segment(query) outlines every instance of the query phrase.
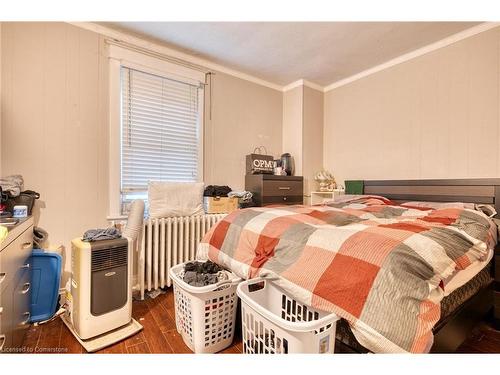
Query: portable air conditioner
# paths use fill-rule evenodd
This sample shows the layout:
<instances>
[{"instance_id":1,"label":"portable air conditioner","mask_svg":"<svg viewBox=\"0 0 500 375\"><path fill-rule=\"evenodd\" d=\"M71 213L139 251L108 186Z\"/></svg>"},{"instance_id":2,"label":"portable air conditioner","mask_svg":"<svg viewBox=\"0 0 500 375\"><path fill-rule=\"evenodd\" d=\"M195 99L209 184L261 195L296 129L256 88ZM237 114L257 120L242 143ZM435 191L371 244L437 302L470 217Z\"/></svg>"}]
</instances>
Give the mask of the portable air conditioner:
<instances>
[{"instance_id":1,"label":"portable air conditioner","mask_svg":"<svg viewBox=\"0 0 500 375\"><path fill-rule=\"evenodd\" d=\"M142 227L144 211L144 200L135 200L131 203L126 226L120 238L108 240L87 241L77 238L72 241L72 252L71 256L72 276L70 284L66 288L66 295L65 312L61 317L63 322L83 347L89 352L94 352L138 333L143 329L142 325L132 318L132 290L133 244L139 239L142 232Z\"/></svg>"},{"instance_id":2,"label":"portable air conditioner","mask_svg":"<svg viewBox=\"0 0 500 375\"><path fill-rule=\"evenodd\" d=\"M83 241L78 238L72 241L72 255L71 308L69 312L69 318L73 329L80 339L85 340L101 335L128 324L132 321L132 290L131 286L132 268L132 250L131 241L126 238L88 242Z\"/></svg>"}]
</instances>

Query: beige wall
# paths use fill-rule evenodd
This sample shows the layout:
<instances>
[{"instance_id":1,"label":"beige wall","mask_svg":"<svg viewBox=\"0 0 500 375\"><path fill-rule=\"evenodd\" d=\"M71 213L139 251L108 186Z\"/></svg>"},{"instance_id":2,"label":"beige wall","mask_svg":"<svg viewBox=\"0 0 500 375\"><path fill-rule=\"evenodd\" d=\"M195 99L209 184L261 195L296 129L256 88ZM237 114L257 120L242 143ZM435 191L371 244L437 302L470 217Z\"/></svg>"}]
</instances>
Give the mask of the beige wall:
<instances>
[{"instance_id":1,"label":"beige wall","mask_svg":"<svg viewBox=\"0 0 500 375\"><path fill-rule=\"evenodd\" d=\"M323 135L323 92L316 90L304 85L301 85L283 93L283 151L291 153L294 159L295 165L295 175L304 176L304 203L308 205L309 201L310 191L314 190L316 185L314 178L315 173L321 169L323 164L323 147L322 143Z\"/></svg>"},{"instance_id":2,"label":"beige wall","mask_svg":"<svg viewBox=\"0 0 500 375\"><path fill-rule=\"evenodd\" d=\"M299 176L302 175L302 161L303 123L303 86L298 86L283 93L283 152L292 154L294 162L294 174Z\"/></svg>"},{"instance_id":3,"label":"beige wall","mask_svg":"<svg viewBox=\"0 0 500 375\"><path fill-rule=\"evenodd\" d=\"M108 93L107 60L104 51L102 38L97 34L63 23L4 23L1 36L2 42L1 74L2 80L2 117L1 162L3 175L18 173L25 177L25 187L41 193L41 204L38 225L49 231L52 243L69 246L70 240L89 228L105 226L108 207ZM281 153L282 115L282 96L280 92L218 72L213 78L211 120L208 110L205 128L205 183L210 184L226 184L235 189L244 189L245 157L256 145L265 145L270 153L277 156Z\"/></svg>"},{"instance_id":4,"label":"beige wall","mask_svg":"<svg viewBox=\"0 0 500 375\"><path fill-rule=\"evenodd\" d=\"M222 73L217 72L212 78L212 102L211 111L209 100L205 113L205 158L204 179L206 184L228 185L235 190L243 190L245 186L245 155L252 153L254 148L262 145L266 147L268 153L276 158L281 154L282 142L282 92L272 89ZM207 100L210 96L208 89L206 94Z\"/></svg>"},{"instance_id":5,"label":"beige wall","mask_svg":"<svg viewBox=\"0 0 500 375\"><path fill-rule=\"evenodd\" d=\"M107 115L106 70L99 52L101 46L99 35L62 23L4 23L2 35L2 135L1 157L3 174L23 174L26 188L38 191L41 195L37 211L36 224L49 231L51 243L69 246L70 239L80 235L84 229L106 225L107 197Z\"/></svg>"},{"instance_id":6,"label":"beige wall","mask_svg":"<svg viewBox=\"0 0 500 375\"><path fill-rule=\"evenodd\" d=\"M311 191L317 190L316 186L317 184L314 180L314 175L322 169L323 163L323 92L304 86L303 113L303 152L302 159L304 182L304 195L309 196Z\"/></svg>"},{"instance_id":7,"label":"beige wall","mask_svg":"<svg viewBox=\"0 0 500 375\"><path fill-rule=\"evenodd\" d=\"M500 63L499 53L500 29L496 28L385 70L325 93L324 110L324 161L325 167L333 171L337 179L385 179L495 177L500 177L499 71Z\"/></svg>"}]
</instances>

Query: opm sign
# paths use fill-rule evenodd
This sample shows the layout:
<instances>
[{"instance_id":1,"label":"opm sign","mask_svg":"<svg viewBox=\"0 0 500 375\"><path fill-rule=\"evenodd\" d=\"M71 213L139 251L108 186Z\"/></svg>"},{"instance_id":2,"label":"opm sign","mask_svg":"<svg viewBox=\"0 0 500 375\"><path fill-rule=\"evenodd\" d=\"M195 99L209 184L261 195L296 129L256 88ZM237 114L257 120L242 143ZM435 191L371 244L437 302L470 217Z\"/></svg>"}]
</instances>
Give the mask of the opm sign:
<instances>
[{"instance_id":1,"label":"opm sign","mask_svg":"<svg viewBox=\"0 0 500 375\"><path fill-rule=\"evenodd\" d=\"M253 153L246 156L246 174L273 174L274 165L274 161L272 155L268 155L258 154Z\"/></svg>"}]
</instances>

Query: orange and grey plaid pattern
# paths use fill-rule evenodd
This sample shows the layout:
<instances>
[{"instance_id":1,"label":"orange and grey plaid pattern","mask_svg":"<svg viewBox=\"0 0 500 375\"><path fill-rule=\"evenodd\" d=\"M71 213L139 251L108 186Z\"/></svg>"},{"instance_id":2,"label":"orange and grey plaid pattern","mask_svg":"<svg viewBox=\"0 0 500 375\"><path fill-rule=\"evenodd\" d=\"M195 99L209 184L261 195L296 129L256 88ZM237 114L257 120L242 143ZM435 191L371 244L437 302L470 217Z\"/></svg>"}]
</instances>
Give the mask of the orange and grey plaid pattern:
<instances>
[{"instance_id":1,"label":"orange and grey plaid pattern","mask_svg":"<svg viewBox=\"0 0 500 375\"><path fill-rule=\"evenodd\" d=\"M199 247L199 258L207 258L229 268L243 278L251 278L263 274L279 275L283 286L295 295L300 302L332 312L347 320L359 342L374 352L427 352L433 343L432 329L440 316L440 300L444 297L439 283L454 272L464 268L486 256L494 223L481 212L458 208L433 209L400 206L384 198L375 196L365 196L343 203L315 206L283 206L238 210L228 215L208 232Z\"/></svg>"}]
</instances>

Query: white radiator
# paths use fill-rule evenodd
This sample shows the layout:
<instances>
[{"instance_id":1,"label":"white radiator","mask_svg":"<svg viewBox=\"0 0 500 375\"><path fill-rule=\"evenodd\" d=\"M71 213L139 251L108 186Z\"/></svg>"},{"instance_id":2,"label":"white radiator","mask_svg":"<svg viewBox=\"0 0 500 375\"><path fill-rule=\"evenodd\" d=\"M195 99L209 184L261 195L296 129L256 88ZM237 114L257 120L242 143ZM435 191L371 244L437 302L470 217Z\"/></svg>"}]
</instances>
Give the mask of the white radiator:
<instances>
[{"instance_id":1,"label":"white radiator","mask_svg":"<svg viewBox=\"0 0 500 375\"><path fill-rule=\"evenodd\" d=\"M176 217L157 219L151 219L145 220L141 243L139 249L137 270L141 299L144 299L145 291L171 286L171 281L168 271L172 266L195 259L197 247L203 236L213 225L227 215L225 214L206 214L186 217Z\"/></svg>"}]
</instances>

